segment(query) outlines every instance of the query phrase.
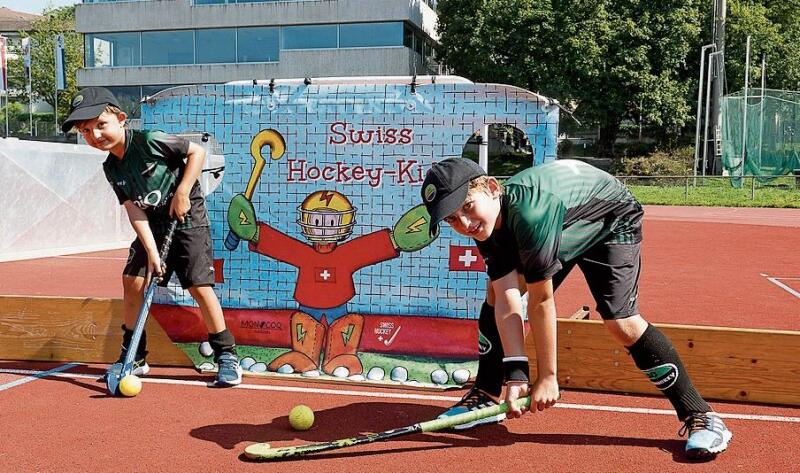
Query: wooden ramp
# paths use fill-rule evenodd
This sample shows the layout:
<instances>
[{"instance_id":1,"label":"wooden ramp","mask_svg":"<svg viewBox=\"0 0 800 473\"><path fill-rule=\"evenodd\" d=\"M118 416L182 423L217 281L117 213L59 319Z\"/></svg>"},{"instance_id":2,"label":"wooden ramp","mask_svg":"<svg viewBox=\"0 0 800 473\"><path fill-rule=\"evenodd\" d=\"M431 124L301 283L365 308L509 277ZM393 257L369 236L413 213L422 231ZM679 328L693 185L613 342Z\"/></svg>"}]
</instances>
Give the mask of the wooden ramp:
<instances>
[{"instance_id":1,"label":"wooden ramp","mask_svg":"<svg viewBox=\"0 0 800 473\"><path fill-rule=\"evenodd\" d=\"M800 364L796 359L800 351L800 332L655 324L673 341L700 392L709 399L800 405ZM17 296L0 296L0 360L73 361L92 363L108 363L116 360L121 342L122 301L109 299ZM614 342L600 321L584 320L585 311L580 310L570 318L558 319L558 336L559 382L561 387L616 392L659 394L657 390L637 368L625 350ZM148 362L159 365L193 366L189 359L172 343L152 317L148 322ZM531 365L535 367L535 350L530 335L526 342Z\"/></svg>"},{"instance_id":2,"label":"wooden ramp","mask_svg":"<svg viewBox=\"0 0 800 473\"><path fill-rule=\"evenodd\" d=\"M695 385L705 398L710 399L800 405L800 363L796 360L800 350L800 332L660 324L655 324L670 338L678 351ZM558 319L558 379L561 387L616 392L654 394L660 393L636 366L626 350L615 342L603 326L601 321L573 319ZM535 373L535 347L532 335L526 339L526 350L531 362L531 373Z\"/></svg>"},{"instance_id":3,"label":"wooden ramp","mask_svg":"<svg viewBox=\"0 0 800 473\"><path fill-rule=\"evenodd\" d=\"M116 361L122 341L123 307L122 300L111 299L78 298L35 296L0 296L0 360L67 361L94 363L108 363ZM188 357L174 345L154 319L150 317L146 325L149 363L162 365L193 366Z\"/></svg>"}]
</instances>

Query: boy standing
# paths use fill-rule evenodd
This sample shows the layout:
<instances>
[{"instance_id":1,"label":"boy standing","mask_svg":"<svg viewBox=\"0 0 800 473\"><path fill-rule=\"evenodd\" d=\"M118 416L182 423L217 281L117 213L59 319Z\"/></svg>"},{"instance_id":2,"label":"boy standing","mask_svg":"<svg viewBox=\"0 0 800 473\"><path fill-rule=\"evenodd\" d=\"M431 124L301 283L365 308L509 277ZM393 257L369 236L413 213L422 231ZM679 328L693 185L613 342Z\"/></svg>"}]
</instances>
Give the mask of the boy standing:
<instances>
[{"instance_id":1,"label":"boy standing","mask_svg":"<svg viewBox=\"0 0 800 473\"><path fill-rule=\"evenodd\" d=\"M504 380L506 387L505 400L510 404L519 397L531 395L531 410L542 411L554 405L559 397L556 356L556 312L553 292L576 264L583 272L605 326L615 340L627 349L635 363L670 401L689 435L686 446L687 456L696 459L708 459L725 450L733 435L695 389L672 343L656 328L645 321L638 311L638 291L643 210L640 204L616 178L590 165L574 160L561 160L524 170L502 185L469 159L453 158L433 164L422 185L422 197L431 216L431 232L444 220L458 233L474 239L485 261L490 283L479 321L481 333L490 340L499 336L503 348L481 356L475 388L458 404L442 415L452 415L495 402L490 395L499 396ZM526 289L529 296L527 313L537 353L537 379L530 385L528 360L525 355L521 295ZM510 418L520 417L522 411L512 406L508 412ZM519 289L519 277L524 278L524 290Z\"/></svg>"},{"instance_id":2,"label":"boy standing","mask_svg":"<svg viewBox=\"0 0 800 473\"><path fill-rule=\"evenodd\" d=\"M108 368L107 374L119 374L130 344L136 319L143 300L143 291L153 274L163 275L162 285L167 285L173 270L177 275L182 287L187 289L199 306L209 333L209 340L218 369L214 385L224 388L240 384L242 373L236 353L234 337L226 328L221 306L214 290L214 273L210 231L204 197L198 181L205 155L203 148L182 138L155 131L129 130L125 124L127 117L110 91L100 87L89 87L78 92L71 101L70 113L62 128L65 133L75 128L91 147L110 152L103 166L105 174L120 203L126 210L137 237L131 245L127 263L123 271L124 307L123 343L120 358ZM146 336L143 332L134 361L132 374L143 375L150 371L146 361ZM158 249L173 218L179 221L166 261L160 261Z\"/></svg>"}]
</instances>

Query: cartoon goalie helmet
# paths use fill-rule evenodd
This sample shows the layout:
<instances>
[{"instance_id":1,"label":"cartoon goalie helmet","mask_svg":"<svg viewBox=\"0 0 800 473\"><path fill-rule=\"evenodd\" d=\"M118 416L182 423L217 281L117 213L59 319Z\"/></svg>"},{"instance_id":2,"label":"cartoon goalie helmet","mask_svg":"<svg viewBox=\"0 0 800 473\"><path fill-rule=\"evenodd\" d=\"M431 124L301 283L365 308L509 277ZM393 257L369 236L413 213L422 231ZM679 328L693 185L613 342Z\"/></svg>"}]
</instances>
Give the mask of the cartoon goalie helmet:
<instances>
[{"instance_id":1,"label":"cartoon goalie helmet","mask_svg":"<svg viewBox=\"0 0 800 473\"><path fill-rule=\"evenodd\" d=\"M327 190L323 191L317 191L307 196L298 208L299 212L298 222L305 237L312 242L336 242L345 240L350 237L355 221L355 215L356 209L344 195L335 191Z\"/></svg>"}]
</instances>

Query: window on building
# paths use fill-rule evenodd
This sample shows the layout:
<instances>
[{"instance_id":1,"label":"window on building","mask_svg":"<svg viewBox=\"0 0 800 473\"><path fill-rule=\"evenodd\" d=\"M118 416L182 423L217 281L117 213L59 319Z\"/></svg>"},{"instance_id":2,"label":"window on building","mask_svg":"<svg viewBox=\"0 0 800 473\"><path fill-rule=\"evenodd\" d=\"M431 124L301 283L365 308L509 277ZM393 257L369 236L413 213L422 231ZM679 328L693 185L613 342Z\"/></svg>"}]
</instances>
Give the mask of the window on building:
<instances>
[{"instance_id":1,"label":"window on building","mask_svg":"<svg viewBox=\"0 0 800 473\"><path fill-rule=\"evenodd\" d=\"M404 39L404 32L403 23L399 22L386 22L382 23L344 24L339 26L339 47L343 48L350 47L371 47L402 46Z\"/></svg>"},{"instance_id":2,"label":"window on building","mask_svg":"<svg viewBox=\"0 0 800 473\"><path fill-rule=\"evenodd\" d=\"M197 64L236 63L236 29L232 28L226 28L224 29L200 29L195 31L196 59Z\"/></svg>"},{"instance_id":3,"label":"window on building","mask_svg":"<svg viewBox=\"0 0 800 473\"><path fill-rule=\"evenodd\" d=\"M403 46L404 46L410 49L414 49L414 31L409 25L404 23L403 28Z\"/></svg>"},{"instance_id":4,"label":"window on building","mask_svg":"<svg viewBox=\"0 0 800 473\"><path fill-rule=\"evenodd\" d=\"M274 62L279 60L279 28L275 27L255 27L251 28L239 28L237 32L238 36L238 40L237 61L242 63L253 62Z\"/></svg>"},{"instance_id":5,"label":"window on building","mask_svg":"<svg viewBox=\"0 0 800 473\"><path fill-rule=\"evenodd\" d=\"M98 33L96 34L87 34L85 43L87 67L106 67L129 66L137 66L141 64L140 53L140 33Z\"/></svg>"},{"instance_id":6,"label":"window on building","mask_svg":"<svg viewBox=\"0 0 800 473\"><path fill-rule=\"evenodd\" d=\"M129 114L131 118L137 118L139 113L138 110L138 105L141 98L141 88L138 86L108 86L107 89L112 92L120 105L123 111Z\"/></svg>"},{"instance_id":7,"label":"window on building","mask_svg":"<svg viewBox=\"0 0 800 473\"><path fill-rule=\"evenodd\" d=\"M338 30L337 25L309 25L305 26L287 26L282 28L282 49L288 50L299 49L337 48L338 42Z\"/></svg>"},{"instance_id":8,"label":"window on building","mask_svg":"<svg viewBox=\"0 0 800 473\"><path fill-rule=\"evenodd\" d=\"M194 64L194 36L192 30L185 30L183 31L152 31L142 32L142 65L169 65L190 64Z\"/></svg>"}]
</instances>

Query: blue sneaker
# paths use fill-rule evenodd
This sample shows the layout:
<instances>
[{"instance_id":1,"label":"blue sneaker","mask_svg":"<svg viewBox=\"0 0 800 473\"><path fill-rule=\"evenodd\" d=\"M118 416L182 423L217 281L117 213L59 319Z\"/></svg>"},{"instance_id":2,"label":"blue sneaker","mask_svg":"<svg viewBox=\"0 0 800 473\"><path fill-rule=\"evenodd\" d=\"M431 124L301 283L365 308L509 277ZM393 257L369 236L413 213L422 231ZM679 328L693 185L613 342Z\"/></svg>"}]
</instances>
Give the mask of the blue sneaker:
<instances>
[{"instance_id":1,"label":"blue sneaker","mask_svg":"<svg viewBox=\"0 0 800 473\"><path fill-rule=\"evenodd\" d=\"M240 384L242 380L242 369L239 363L238 357L232 352L224 351L217 358L218 369L214 385L218 387L232 387Z\"/></svg>"},{"instance_id":2,"label":"blue sneaker","mask_svg":"<svg viewBox=\"0 0 800 473\"><path fill-rule=\"evenodd\" d=\"M438 418L443 418L468 412L483 408L498 405L497 401L488 394L477 388L473 387L457 403L443 413L438 416ZM506 413L502 413L495 416L489 417L458 425L453 427L454 430L466 430L480 425L500 423L506 418Z\"/></svg>"},{"instance_id":3,"label":"blue sneaker","mask_svg":"<svg viewBox=\"0 0 800 473\"><path fill-rule=\"evenodd\" d=\"M123 352L118 360L107 368L103 379L108 379L110 375L118 378L122 371L125 358L125 352ZM131 374L138 376L146 375L151 370L144 357L133 361Z\"/></svg>"},{"instance_id":4,"label":"blue sneaker","mask_svg":"<svg viewBox=\"0 0 800 473\"><path fill-rule=\"evenodd\" d=\"M684 422L684 426L678 432L679 436L684 436L688 431L688 437L685 450L688 458L695 460L709 460L714 458L718 454L726 450L733 434L727 428L721 418L713 412L706 413L698 413L690 415Z\"/></svg>"}]
</instances>

